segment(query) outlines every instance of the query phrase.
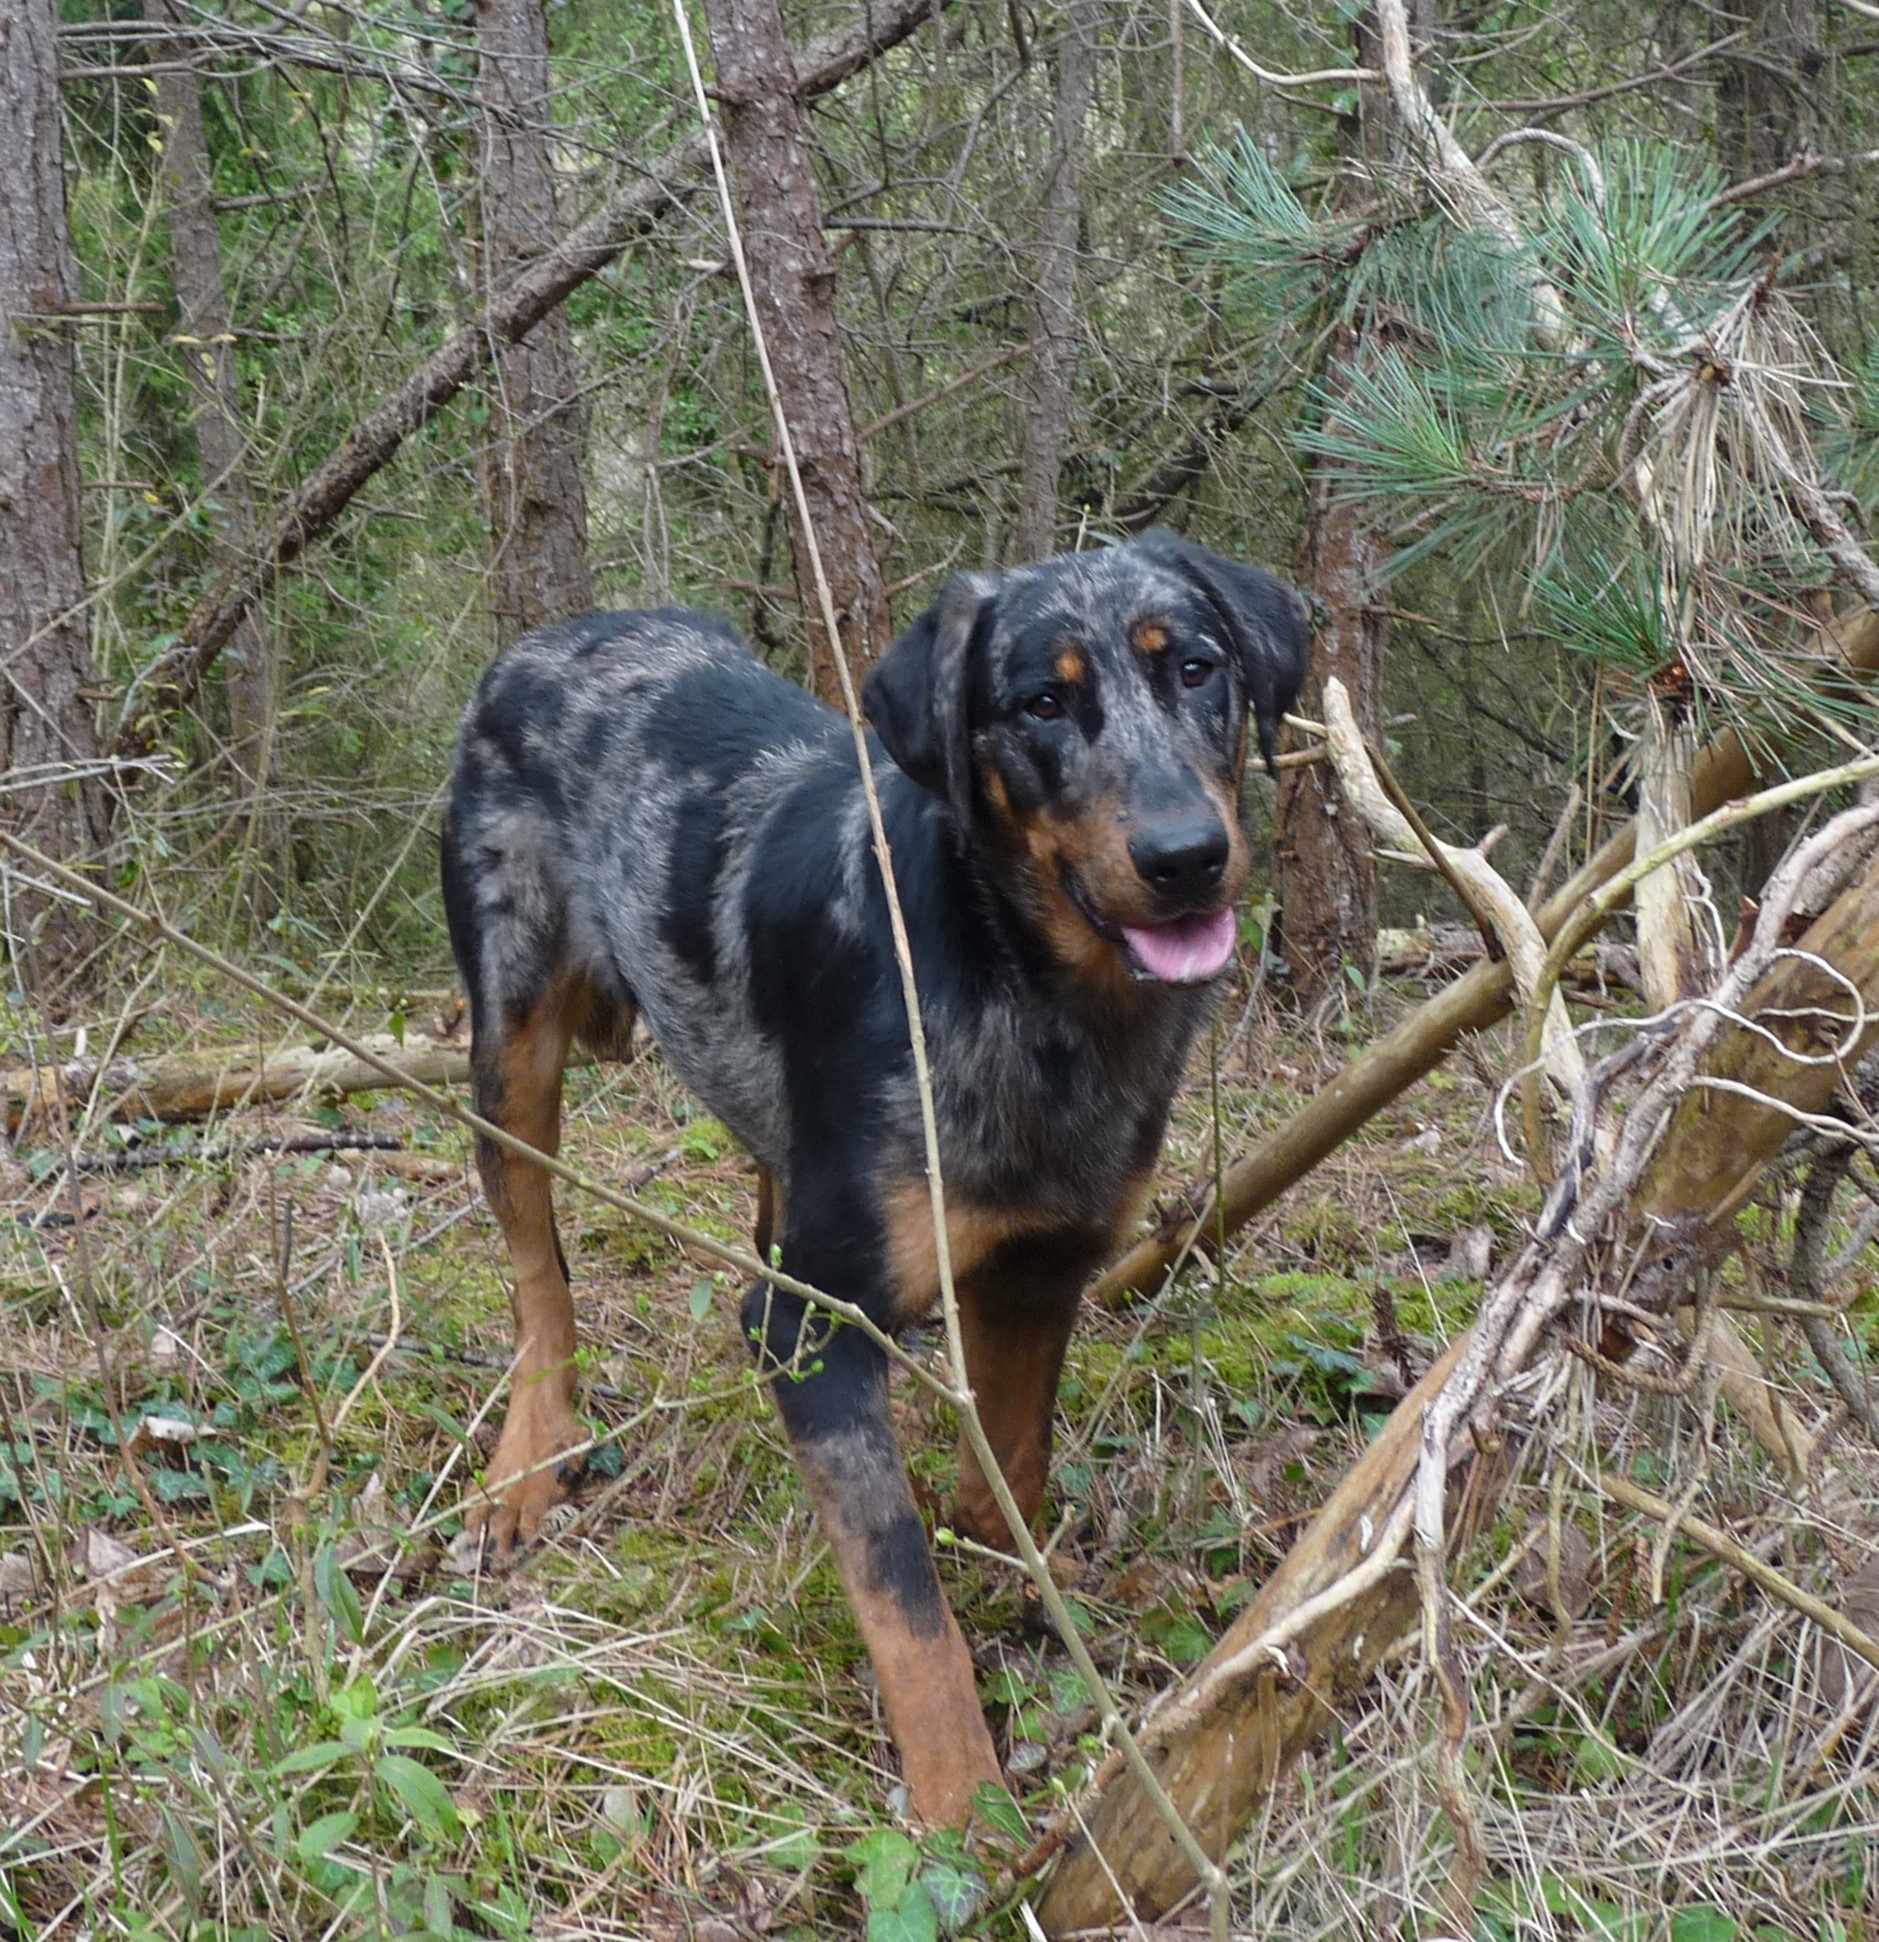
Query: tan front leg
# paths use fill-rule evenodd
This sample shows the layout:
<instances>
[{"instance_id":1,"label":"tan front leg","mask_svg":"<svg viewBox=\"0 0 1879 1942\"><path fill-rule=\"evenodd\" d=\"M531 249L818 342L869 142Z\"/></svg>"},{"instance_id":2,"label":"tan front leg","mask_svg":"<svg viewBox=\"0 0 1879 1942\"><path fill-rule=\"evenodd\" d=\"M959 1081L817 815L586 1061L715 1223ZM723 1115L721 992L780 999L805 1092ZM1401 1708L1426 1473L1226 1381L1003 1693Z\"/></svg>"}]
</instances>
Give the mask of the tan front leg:
<instances>
[{"instance_id":1,"label":"tan front leg","mask_svg":"<svg viewBox=\"0 0 1879 1942\"><path fill-rule=\"evenodd\" d=\"M968 1377L987 1438L1027 1525L1035 1527L1042 1508L1048 1479L1055 1399L1064 1357L1076 1316L1080 1272L1067 1291L1041 1300L1030 1290L1015 1290L1006 1280L974 1277L961 1284L958 1292L960 1323ZM958 1484L952 1514L954 1528L981 1543L1007 1553L1013 1548L1012 1534L974 1451L962 1435L959 1452Z\"/></svg>"}]
</instances>

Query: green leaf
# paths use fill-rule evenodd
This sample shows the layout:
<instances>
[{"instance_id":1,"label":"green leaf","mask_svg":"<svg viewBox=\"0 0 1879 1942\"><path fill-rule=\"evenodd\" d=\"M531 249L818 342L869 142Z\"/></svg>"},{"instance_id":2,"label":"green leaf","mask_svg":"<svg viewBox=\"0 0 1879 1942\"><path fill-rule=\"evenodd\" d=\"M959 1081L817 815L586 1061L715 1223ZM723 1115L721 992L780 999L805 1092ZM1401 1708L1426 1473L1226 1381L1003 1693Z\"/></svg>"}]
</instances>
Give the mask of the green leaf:
<instances>
[{"instance_id":1,"label":"green leaf","mask_svg":"<svg viewBox=\"0 0 1879 1942\"><path fill-rule=\"evenodd\" d=\"M335 1739L315 1743L295 1750L276 1763L271 1772L277 1777L298 1773L324 1770L350 1757L353 1749Z\"/></svg>"},{"instance_id":2,"label":"green leaf","mask_svg":"<svg viewBox=\"0 0 1879 1942\"><path fill-rule=\"evenodd\" d=\"M973 1813L991 1831L1016 1842L1026 1841L1029 1837L1029 1826L1022 1811L1009 1793L997 1783L988 1780L978 1783L972 1791L971 1802Z\"/></svg>"},{"instance_id":3,"label":"green leaf","mask_svg":"<svg viewBox=\"0 0 1879 1942\"><path fill-rule=\"evenodd\" d=\"M1740 1926L1734 1919L1712 1905L1704 1904L1676 1911L1670 1916L1670 1942L1736 1942L1741 1933Z\"/></svg>"},{"instance_id":4,"label":"green leaf","mask_svg":"<svg viewBox=\"0 0 1879 1942\"><path fill-rule=\"evenodd\" d=\"M387 1730L383 1735L384 1743L390 1746L412 1747L449 1753L455 1753L455 1743L448 1738L431 1730L417 1727L401 1727Z\"/></svg>"},{"instance_id":5,"label":"green leaf","mask_svg":"<svg viewBox=\"0 0 1879 1942\"><path fill-rule=\"evenodd\" d=\"M308 1863L324 1858L351 1834L359 1819L356 1812L342 1810L320 1816L302 1830L295 1843L296 1849L302 1861Z\"/></svg>"},{"instance_id":6,"label":"green leaf","mask_svg":"<svg viewBox=\"0 0 1879 1942\"><path fill-rule=\"evenodd\" d=\"M327 1544L317 1552L314 1560L313 1575L316 1594L344 1637L353 1644L364 1643L363 1611L356 1591L346 1573L339 1563L333 1546Z\"/></svg>"},{"instance_id":7,"label":"green leaf","mask_svg":"<svg viewBox=\"0 0 1879 1942\"><path fill-rule=\"evenodd\" d=\"M689 1292L688 1305L693 1322L702 1322L710 1311L712 1305L713 1291L709 1281L701 1279L694 1282Z\"/></svg>"},{"instance_id":8,"label":"green leaf","mask_svg":"<svg viewBox=\"0 0 1879 1942\"><path fill-rule=\"evenodd\" d=\"M866 1942L937 1942L939 1931L938 1915L931 1897L919 1882L908 1883L898 1900L890 1904L870 1904Z\"/></svg>"},{"instance_id":9,"label":"green leaf","mask_svg":"<svg viewBox=\"0 0 1879 1942\"><path fill-rule=\"evenodd\" d=\"M393 1753L380 1756L373 1769L378 1779L396 1796L422 1832L434 1838L455 1838L461 1831L461 1820L446 1786L431 1770L407 1756Z\"/></svg>"},{"instance_id":10,"label":"green leaf","mask_svg":"<svg viewBox=\"0 0 1879 1942\"><path fill-rule=\"evenodd\" d=\"M202 1896L202 1857L195 1840L184 1820L170 1806L159 1807L161 1843L169 1875L191 1911L200 1908Z\"/></svg>"},{"instance_id":11,"label":"green leaf","mask_svg":"<svg viewBox=\"0 0 1879 1942\"><path fill-rule=\"evenodd\" d=\"M869 1907L891 1907L900 1901L921 1859L915 1843L897 1830L883 1828L870 1831L850 1846L845 1856L855 1870L856 1888Z\"/></svg>"}]
</instances>

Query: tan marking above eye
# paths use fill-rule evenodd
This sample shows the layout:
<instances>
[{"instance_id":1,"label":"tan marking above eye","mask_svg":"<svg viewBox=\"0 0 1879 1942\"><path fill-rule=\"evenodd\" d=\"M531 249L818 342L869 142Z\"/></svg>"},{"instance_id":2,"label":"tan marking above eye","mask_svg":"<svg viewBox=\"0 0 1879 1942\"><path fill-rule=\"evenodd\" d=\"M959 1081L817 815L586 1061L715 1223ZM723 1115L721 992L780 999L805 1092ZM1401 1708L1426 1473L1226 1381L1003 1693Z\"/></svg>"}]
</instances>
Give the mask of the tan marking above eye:
<instances>
[{"instance_id":1,"label":"tan marking above eye","mask_svg":"<svg viewBox=\"0 0 1879 1942\"><path fill-rule=\"evenodd\" d=\"M1139 623L1132 631L1131 640L1136 650L1144 654L1153 654L1162 651L1168 644L1170 636L1167 626L1154 622Z\"/></svg>"},{"instance_id":2,"label":"tan marking above eye","mask_svg":"<svg viewBox=\"0 0 1879 1942\"><path fill-rule=\"evenodd\" d=\"M1087 670L1085 659L1079 647L1073 643L1066 643L1059 648L1053 663L1054 671L1058 679L1067 684L1075 684L1084 680Z\"/></svg>"}]
</instances>

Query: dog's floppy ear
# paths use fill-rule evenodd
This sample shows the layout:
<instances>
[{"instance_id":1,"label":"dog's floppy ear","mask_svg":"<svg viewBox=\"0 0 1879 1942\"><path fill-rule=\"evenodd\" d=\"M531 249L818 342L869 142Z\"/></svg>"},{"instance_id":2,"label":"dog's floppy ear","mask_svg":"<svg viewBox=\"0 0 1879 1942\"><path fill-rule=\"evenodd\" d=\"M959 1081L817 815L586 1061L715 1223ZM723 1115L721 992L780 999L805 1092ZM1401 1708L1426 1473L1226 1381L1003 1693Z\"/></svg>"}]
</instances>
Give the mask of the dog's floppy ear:
<instances>
[{"instance_id":1,"label":"dog's floppy ear","mask_svg":"<svg viewBox=\"0 0 1879 1942\"><path fill-rule=\"evenodd\" d=\"M971 822L972 790L968 720L969 676L974 639L989 614L990 578L965 572L951 577L933 603L898 638L864 679L862 709L895 763L910 779L949 802L963 827Z\"/></svg>"},{"instance_id":2,"label":"dog's floppy ear","mask_svg":"<svg viewBox=\"0 0 1879 1942\"><path fill-rule=\"evenodd\" d=\"M1263 759L1269 772L1274 772L1276 738L1281 719L1294 702L1304 681L1310 638L1305 600L1295 589L1262 569L1217 555L1168 530L1156 528L1145 533L1133 544L1149 558L1178 572L1196 586L1219 615L1240 658Z\"/></svg>"}]
</instances>

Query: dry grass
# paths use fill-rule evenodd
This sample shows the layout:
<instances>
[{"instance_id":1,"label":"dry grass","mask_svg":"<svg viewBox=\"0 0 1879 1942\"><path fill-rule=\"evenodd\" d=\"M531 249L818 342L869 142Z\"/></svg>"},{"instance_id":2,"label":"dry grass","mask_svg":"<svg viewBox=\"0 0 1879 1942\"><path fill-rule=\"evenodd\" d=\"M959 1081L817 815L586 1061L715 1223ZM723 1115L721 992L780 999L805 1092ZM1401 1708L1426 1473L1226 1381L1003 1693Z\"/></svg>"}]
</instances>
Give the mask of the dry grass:
<instances>
[{"instance_id":1,"label":"dry grass","mask_svg":"<svg viewBox=\"0 0 1879 1942\"><path fill-rule=\"evenodd\" d=\"M861 1934L872 1865L925 1867L937 1889L956 1856L894 1857L890 1761L851 1620L728 1319L736 1293L706 1263L600 1209L563 1206L590 1352L586 1405L602 1443L579 1509L521 1575L479 1582L450 1551L454 1506L499 1414L506 1321L499 1242L470 1181L459 1131L385 1095L297 1120L397 1134L403 1151L180 1164L63 1182L54 1128L29 1129L6 1185L0 1499L0 1926L29 1937L426 1934L640 1937ZM1459 1576L1458 1640L1474 1685L1468 1773L1493 1876L1478 1919L1481 1937L1865 1938L1872 1930L1879 1749L1871 1692L1810 1629L1695 1550L1602 1504L1596 1469L1626 1464L1832 1600L1874 1553L1879 1477L1843 1424L1806 1493L1783 1492L1707 1394L1600 1393L1579 1364L1552 1364L1531 1384L1522 1482ZM1234 1250L1223 1285L1200 1269L1158 1306L1088 1320L1067 1375L1052 1557L1102 1667L1142 1700L1200 1654L1349 1459L1402 1373L1471 1312L1486 1245L1502 1254L1532 1199L1490 1141L1495 1046L1466 1053L1313 1177ZM1453 1844L1432 1785L1433 1694L1409 1649L1255 1829L1234 1868L1236 1930L1289 1937L1436 1934ZM944 1563L1028 1807L1044 1813L1099 1754L1087 1698L1011 1572L955 1553ZM707 1230L745 1232L753 1199L745 1164L652 1058L571 1079L570 1152L596 1174L665 1161L646 1193ZM1305 1036L1256 1009L1224 1060L1220 1118L1229 1154L1330 1072L1366 1019ZM902 1421L921 1489L937 1509L950 1485L950 1425L909 1390ZM1204 1068L1184 1102L1163 1178L1203 1176L1214 1139ZM1804 1421L1833 1416L1798 1334L1768 1345ZM1870 1254L1841 1269L1868 1341L1876 1332ZM1751 1217L1750 1247L1778 1265L1785 1242L1773 1212ZM141 1033L198 1039L213 1028L202 1014L144 1021ZM1021 1935L1014 1913L982 1903L972 1933ZM234 1057L267 1031L253 1018L222 1024ZM290 1123L249 1112L218 1129L235 1138ZM101 1121L76 1128L81 1150L119 1144ZM1563 1535L1550 1594L1548 1516ZM395 1294L401 1342L382 1354Z\"/></svg>"}]
</instances>

